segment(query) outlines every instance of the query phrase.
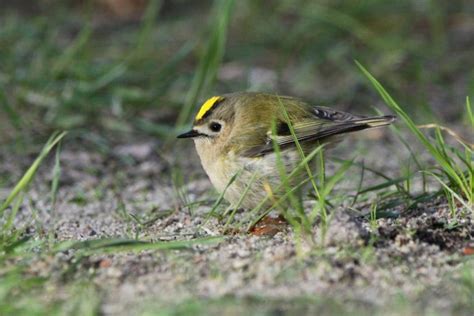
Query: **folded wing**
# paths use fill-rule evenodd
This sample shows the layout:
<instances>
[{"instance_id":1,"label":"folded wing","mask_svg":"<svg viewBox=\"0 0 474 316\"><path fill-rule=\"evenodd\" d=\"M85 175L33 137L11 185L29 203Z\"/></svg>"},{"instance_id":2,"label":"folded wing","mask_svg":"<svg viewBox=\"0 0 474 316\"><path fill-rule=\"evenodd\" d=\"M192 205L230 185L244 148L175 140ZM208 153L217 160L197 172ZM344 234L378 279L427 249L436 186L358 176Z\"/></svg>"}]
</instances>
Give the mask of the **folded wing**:
<instances>
[{"instance_id":1,"label":"folded wing","mask_svg":"<svg viewBox=\"0 0 474 316\"><path fill-rule=\"evenodd\" d=\"M313 117L309 117L301 122L289 124L283 120L277 121L276 134L269 131L266 143L249 148L242 154L249 157L258 157L274 151L274 141L282 150L295 145L297 141L302 143L313 142L324 142L333 136L391 124L396 118L390 115L369 117L358 116L324 107L313 107Z\"/></svg>"}]
</instances>

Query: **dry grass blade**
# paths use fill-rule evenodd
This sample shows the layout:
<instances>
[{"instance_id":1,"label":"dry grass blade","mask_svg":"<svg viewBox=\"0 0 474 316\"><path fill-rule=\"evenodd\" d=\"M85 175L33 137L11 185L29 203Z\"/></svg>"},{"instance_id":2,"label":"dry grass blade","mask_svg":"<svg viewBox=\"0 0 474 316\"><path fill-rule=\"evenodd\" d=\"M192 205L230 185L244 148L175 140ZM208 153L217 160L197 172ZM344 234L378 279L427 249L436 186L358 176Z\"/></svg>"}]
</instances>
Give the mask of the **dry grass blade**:
<instances>
[{"instance_id":1,"label":"dry grass blade","mask_svg":"<svg viewBox=\"0 0 474 316\"><path fill-rule=\"evenodd\" d=\"M439 129L446 132L450 135L458 142L462 145L466 145L470 147L470 148L474 150L474 144L469 142L457 133L451 129L450 128L433 123L428 124L418 125L416 126L420 129Z\"/></svg>"}]
</instances>

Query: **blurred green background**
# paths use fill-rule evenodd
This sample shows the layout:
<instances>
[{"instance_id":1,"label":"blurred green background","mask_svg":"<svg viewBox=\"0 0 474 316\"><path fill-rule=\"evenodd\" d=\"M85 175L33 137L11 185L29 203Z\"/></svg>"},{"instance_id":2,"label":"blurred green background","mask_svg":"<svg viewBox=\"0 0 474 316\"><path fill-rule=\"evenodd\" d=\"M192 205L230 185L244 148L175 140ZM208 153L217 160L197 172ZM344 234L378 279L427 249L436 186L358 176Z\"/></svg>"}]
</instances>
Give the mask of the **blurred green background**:
<instances>
[{"instance_id":1,"label":"blurred green background","mask_svg":"<svg viewBox=\"0 0 474 316\"><path fill-rule=\"evenodd\" d=\"M0 1L0 144L30 144L42 140L55 129L71 130L74 135L132 135L171 136L190 123L190 117L203 100L212 95L242 90L264 91L300 97L316 105L328 105L365 114L373 112L372 106L380 106L379 99L354 64L354 60L361 62L385 85L402 106L421 123L440 122L457 126L463 115L466 95L474 96L474 1L403 0L399 1L363 0L356 1L250 0L193 1L189 0L56 0L24 1Z\"/></svg>"}]
</instances>

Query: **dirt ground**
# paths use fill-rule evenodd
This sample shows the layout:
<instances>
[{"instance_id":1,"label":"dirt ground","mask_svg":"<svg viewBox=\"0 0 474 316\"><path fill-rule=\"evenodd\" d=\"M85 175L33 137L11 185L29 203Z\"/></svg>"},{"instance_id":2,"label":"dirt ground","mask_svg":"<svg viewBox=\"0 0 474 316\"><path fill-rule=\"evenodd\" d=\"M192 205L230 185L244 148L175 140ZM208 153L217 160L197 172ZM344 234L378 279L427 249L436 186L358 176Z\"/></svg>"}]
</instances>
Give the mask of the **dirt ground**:
<instances>
[{"instance_id":1,"label":"dirt ground","mask_svg":"<svg viewBox=\"0 0 474 316\"><path fill-rule=\"evenodd\" d=\"M370 207L363 203L352 208L342 206L333 210L324 244L313 244L310 237L302 238L289 227L283 227L274 236L259 236L245 233L223 234L224 223L207 215L217 196L201 168L191 142L181 142L163 155L163 144L152 139L114 144L107 153L101 153L81 142L67 141L62 147L60 188L56 205L52 210L49 199L52 159L43 166L17 219L17 226L27 225L31 236L44 236L53 231L56 240L84 240L113 237L157 241L187 240L209 236L225 236L221 239L182 250L102 253L84 256L79 260L73 250L62 251L51 257L39 256L31 263L31 274L50 277L44 300L68 295L64 288L65 280L90 280L95 286L101 313L105 315L121 315L170 310L177 314L192 311L204 311L209 314L250 312L266 314L299 313L410 314L471 315L474 310L472 249L474 238L473 214L451 214L448 203L440 197L407 211L399 205L391 209L392 215L371 221L368 216ZM369 154L355 158L390 175L398 172L399 159L408 153L393 152L394 144L388 146L385 138L371 139L369 134L362 133L335 149L330 156L350 159L354 146ZM3 153L0 174L19 175L30 159L19 159ZM183 192L188 202L207 201L194 207L184 207L179 192ZM313 229L314 240L320 240L320 228L317 224ZM377 179L366 176L364 186L376 183ZM344 182L341 186L351 187L358 176ZM178 171L183 175L182 187L177 179Z\"/></svg>"}]
</instances>

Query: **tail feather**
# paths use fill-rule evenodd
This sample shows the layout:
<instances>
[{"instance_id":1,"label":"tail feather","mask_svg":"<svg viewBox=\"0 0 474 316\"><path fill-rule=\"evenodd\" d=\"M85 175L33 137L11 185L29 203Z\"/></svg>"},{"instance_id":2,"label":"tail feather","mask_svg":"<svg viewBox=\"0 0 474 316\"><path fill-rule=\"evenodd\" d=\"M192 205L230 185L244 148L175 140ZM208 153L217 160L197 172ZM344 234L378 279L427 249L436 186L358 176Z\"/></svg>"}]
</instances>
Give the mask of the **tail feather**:
<instances>
[{"instance_id":1,"label":"tail feather","mask_svg":"<svg viewBox=\"0 0 474 316\"><path fill-rule=\"evenodd\" d=\"M384 126L388 125L392 123L396 120L396 116L390 115L384 115L386 116L371 117L352 121L352 123L354 123L360 125L367 125L368 129L369 128Z\"/></svg>"},{"instance_id":2,"label":"tail feather","mask_svg":"<svg viewBox=\"0 0 474 316\"><path fill-rule=\"evenodd\" d=\"M360 118L336 124L332 126L329 126L315 133L310 133L307 135L300 137L299 140L301 141L322 139L337 135L373 128L385 126L390 124L395 121L396 117L391 115L387 115L385 116L370 117L364 118Z\"/></svg>"}]
</instances>

